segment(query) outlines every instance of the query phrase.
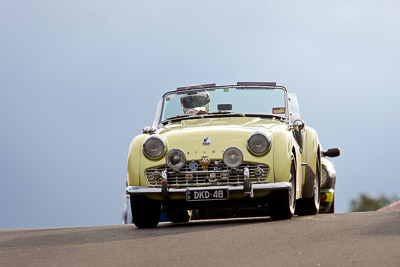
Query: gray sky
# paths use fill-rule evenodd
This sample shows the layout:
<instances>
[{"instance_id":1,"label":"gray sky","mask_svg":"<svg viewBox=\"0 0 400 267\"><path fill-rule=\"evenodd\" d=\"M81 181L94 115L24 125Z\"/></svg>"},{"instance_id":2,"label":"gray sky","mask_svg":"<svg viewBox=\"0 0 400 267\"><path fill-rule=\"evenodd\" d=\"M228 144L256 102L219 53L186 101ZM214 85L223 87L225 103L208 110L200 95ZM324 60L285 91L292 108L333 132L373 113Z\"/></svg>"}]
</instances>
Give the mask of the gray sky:
<instances>
[{"instance_id":1,"label":"gray sky","mask_svg":"<svg viewBox=\"0 0 400 267\"><path fill-rule=\"evenodd\" d=\"M180 86L205 83L234 84L238 81L276 81L298 95L302 116L307 124L315 128L324 148L341 146L342 156L332 160L337 169L336 207L338 212L347 212L350 200L363 191L374 196L400 194L400 178L397 170L400 132L398 107L400 76L400 1L231 1L154 1L0 0L0 228L22 228L120 224L126 177L126 160L130 141L146 125L151 125L157 102L163 93Z\"/></svg>"}]
</instances>

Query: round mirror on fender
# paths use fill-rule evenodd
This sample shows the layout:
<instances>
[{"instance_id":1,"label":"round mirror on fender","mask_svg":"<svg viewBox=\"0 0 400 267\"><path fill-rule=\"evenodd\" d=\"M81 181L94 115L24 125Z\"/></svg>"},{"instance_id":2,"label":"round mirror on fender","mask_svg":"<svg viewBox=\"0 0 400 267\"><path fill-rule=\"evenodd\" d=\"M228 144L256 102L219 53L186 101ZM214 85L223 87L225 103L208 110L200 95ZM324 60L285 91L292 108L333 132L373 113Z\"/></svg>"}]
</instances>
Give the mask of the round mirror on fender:
<instances>
[{"instance_id":1,"label":"round mirror on fender","mask_svg":"<svg viewBox=\"0 0 400 267\"><path fill-rule=\"evenodd\" d=\"M299 120L295 120L293 123L293 126L294 130L299 131L301 131L305 126L305 124L303 120L297 119Z\"/></svg>"},{"instance_id":2,"label":"round mirror on fender","mask_svg":"<svg viewBox=\"0 0 400 267\"><path fill-rule=\"evenodd\" d=\"M142 131L144 134L152 134L155 132L155 128L154 130L153 128L149 126L145 126Z\"/></svg>"}]
</instances>

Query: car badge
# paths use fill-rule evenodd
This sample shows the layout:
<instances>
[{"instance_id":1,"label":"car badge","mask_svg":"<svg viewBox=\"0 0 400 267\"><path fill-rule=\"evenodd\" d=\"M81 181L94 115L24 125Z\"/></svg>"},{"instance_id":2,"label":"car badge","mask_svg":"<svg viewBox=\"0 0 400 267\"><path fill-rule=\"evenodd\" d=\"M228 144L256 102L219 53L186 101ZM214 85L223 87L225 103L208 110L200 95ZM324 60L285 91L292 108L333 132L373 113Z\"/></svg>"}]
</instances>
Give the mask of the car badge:
<instances>
[{"instance_id":1,"label":"car badge","mask_svg":"<svg viewBox=\"0 0 400 267\"><path fill-rule=\"evenodd\" d=\"M214 164L213 170L216 171L220 170L222 168L222 164L218 161L215 161Z\"/></svg>"},{"instance_id":2,"label":"car badge","mask_svg":"<svg viewBox=\"0 0 400 267\"><path fill-rule=\"evenodd\" d=\"M208 166L210 163L210 158L207 156L202 156L201 161L200 159L200 163L203 169L203 171L207 171L208 170Z\"/></svg>"},{"instance_id":3,"label":"car badge","mask_svg":"<svg viewBox=\"0 0 400 267\"><path fill-rule=\"evenodd\" d=\"M185 177L188 182L192 182L193 180L193 174L186 174Z\"/></svg>"},{"instance_id":4,"label":"car badge","mask_svg":"<svg viewBox=\"0 0 400 267\"><path fill-rule=\"evenodd\" d=\"M207 146L210 145L211 145L211 141L210 137L206 137L205 139L204 137L203 145Z\"/></svg>"},{"instance_id":5,"label":"car badge","mask_svg":"<svg viewBox=\"0 0 400 267\"><path fill-rule=\"evenodd\" d=\"M193 159L192 161L188 166L191 171L194 172L197 170L198 166L198 165Z\"/></svg>"},{"instance_id":6,"label":"car badge","mask_svg":"<svg viewBox=\"0 0 400 267\"><path fill-rule=\"evenodd\" d=\"M214 183L218 181L216 173L210 173L209 180L211 183Z\"/></svg>"},{"instance_id":7,"label":"car badge","mask_svg":"<svg viewBox=\"0 0 400 267\"><path fill-rule=\"evenodd\" d=\"M230 179L229 178L229 174L227 173L221 173L220 178L224 180Z\"/></svg>"}]
</instances>

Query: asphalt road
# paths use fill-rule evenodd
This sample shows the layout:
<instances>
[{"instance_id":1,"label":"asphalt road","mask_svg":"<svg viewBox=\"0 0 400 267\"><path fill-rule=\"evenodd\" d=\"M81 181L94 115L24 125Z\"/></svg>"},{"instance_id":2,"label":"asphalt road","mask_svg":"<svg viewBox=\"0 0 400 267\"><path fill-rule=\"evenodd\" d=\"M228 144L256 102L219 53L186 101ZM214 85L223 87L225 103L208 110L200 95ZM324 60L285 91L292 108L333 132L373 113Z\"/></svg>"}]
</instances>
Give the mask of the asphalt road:
<instances>
[{"instance_id":1,"label":"asphalt road","mask_svg":"<svg viewBox=\"0 0 400 267\"><path fill-rule=\"evenodd\" d=\"M400 211L382 211L380 212L369 212L296 217L291 220L281 221L271 221L267 218L236 219L207 221L196 221L185 224L161 223L157 229L138 229L131 225L122 225L91 227L13 230L0 230L0 266L164 266L400 266Z\"/></svg>"}]
</instances>

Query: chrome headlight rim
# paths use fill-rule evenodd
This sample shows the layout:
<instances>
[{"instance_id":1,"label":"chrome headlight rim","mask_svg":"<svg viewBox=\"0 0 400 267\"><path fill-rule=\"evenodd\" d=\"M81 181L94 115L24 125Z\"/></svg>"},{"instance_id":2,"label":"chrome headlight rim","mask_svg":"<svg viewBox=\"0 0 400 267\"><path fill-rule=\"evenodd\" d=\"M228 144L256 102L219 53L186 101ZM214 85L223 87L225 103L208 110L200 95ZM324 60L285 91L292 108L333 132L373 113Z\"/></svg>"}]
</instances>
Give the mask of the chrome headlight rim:
<instances>
[{"instance_id":1,"label":"chrome headlight rim","mask_svg":"<svg viewBox=\"0 0 400 267\"><path fill-rule=\"evenodd\" d=\"M162 158L165 154L166 150L166 143L164 139L162 137L158 136L151 136L147 138L143 144L143 152L146 157L150 159L158 159ZM152 139L156 139L160 141L161 141L162 147L163 147L161 152L157 155L154 156L150 155L147 153L145 148L147 143Z\"/></svg>"},{"instance_id":2,"label":"chrome headlight rim","mask_svg":"<svg viewBox=\"0 0 400 267\"><path fill-rule=\"evenodd\" d=\"M185 166L186 162L186 155L184 151L178 148L174 148L170 150L169 150L166 155L166 162L169 167L176 171L180 169ZM172 153L174 153L177 152L181 155L181 159L179 162L179 164L175 165L171 162L170 157Z\"/></svg>"},{"instance_id":3,"label":"chrome headlight rim","mask_svg":"<svg viewBox=\"0 0 400 267\"><path fill-rule=\"evenodd\" d=\"M266 154L270 151L271 147L271 139L268 135L263 132L262 132L256 131L258 132L252 132L254 133L250 134L247 140L247 148L251 154L258 156L261 156ZM260 135L266 138L267 143L268 145L266 149L260 153L258 153L252 150L251 147L250 142L252 137L256 136L254 135Z\"/></svg>"},{"instance_id":4,"label":"chrome headlight rim","mask_svg":"<svg viewBox=\"0 0 400 267\"><path fill-rule=\"evenodd\" d=\"M235 147L229 147L224 151L223 156L223 162L230 168L236 168L240 166L243 162L243 152L239 149L241 148ZM229 166L227 159L226 161L226 157L228 157L227 153L231 150L233 149L239 152L240 156L240 162L239 160L236 164L230 165Z\"/></svg>"}]
</instances>

